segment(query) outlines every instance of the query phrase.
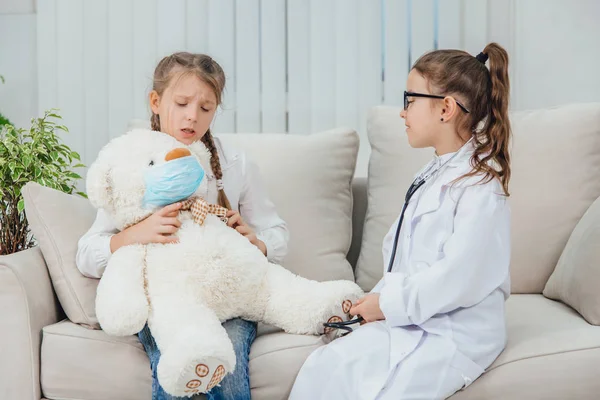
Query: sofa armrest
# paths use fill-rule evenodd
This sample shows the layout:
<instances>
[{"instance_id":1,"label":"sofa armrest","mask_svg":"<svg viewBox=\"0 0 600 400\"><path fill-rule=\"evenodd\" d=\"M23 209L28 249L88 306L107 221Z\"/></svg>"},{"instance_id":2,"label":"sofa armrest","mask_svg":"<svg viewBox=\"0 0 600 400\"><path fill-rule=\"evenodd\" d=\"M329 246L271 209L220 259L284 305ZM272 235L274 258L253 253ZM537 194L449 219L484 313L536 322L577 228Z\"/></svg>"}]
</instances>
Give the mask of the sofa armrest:
<instances>
[{"instance_id":1,"label":"sofa armrest","mask_svg":"<svg viewBox=\"0 0 600 400\"><path fill-rule=\"evenodd\" d=\"M43 327L56 322L64 316L55 296L44 259L38 247L34 248L5 256L0 256L0 318L1 323L0 334L1 353L0 360L0 399L9 399L38 400L42 397L40 385L40 350Z\"/></svg>"}]
</instances>

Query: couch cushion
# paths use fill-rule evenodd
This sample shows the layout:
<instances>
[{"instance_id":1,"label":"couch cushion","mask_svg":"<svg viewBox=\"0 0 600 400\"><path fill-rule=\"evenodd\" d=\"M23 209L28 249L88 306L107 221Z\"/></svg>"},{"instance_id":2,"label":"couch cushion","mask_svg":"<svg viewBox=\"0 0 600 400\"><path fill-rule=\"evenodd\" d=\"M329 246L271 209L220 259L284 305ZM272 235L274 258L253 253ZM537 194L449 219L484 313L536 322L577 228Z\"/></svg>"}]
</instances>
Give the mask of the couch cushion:
<instances>
[{"instance_id":1,"label":"couch cushion","mask_svg":"<svg viewBox=\"0 0 600 400\"><path fill-rule=\"evenodd\" d=\"M452 400L491 399L565 399L569 398L588 399L595 399L600 391L600 381L597 377L597 369L600 364L600 327L590 325L575 311L561 303L550 300L540 295L513 295L507 302L507 319L508 341L506 349L488 369L485 374L473 383L468 389L453 396Z\"/></svg>"},{"instance_id":2,"label":"couch cushion","mask_svg":"<svg viewBox=\"0 0 600 400\"><path fill-rule=\"evenodd\" d=\"M142 345L136 336L120 337L112 337L100 330L91 330L66 320L44 328L41 355L41 385L44 396L50 399L70 399L93 400L115 399L132 400L146 400L151 398L151 373L149 360Z\"/></svg>"},{"instance_id":3,"label":"couch cushion","mask_svg":"<svg viewBox=\"0 0 600 400\"><path fill-rule=\"evenodd\" d=\"M287 399L299 370L310 353L320 346L324 345L327 340L325 336L295 335L279 332L258 336L251 348L249 367L252 391L252 399Z\"/></svg>"},{"instance_id":4,"label":"couch cushion","mask_svg":"<svg viewBox=\"0 0 600 400\"><path fill-rule=\"evenodd\" d=\"M121 337L112 337L99 330L90 330L65 320L56 324L45 327L43 331L41 374L41 384L44 395L49 399L67 399L98 400L103 399L146 400L151 398L151 372L148 358L137 336ZM261 330L251 349L249 366L253 399L282 399L287 398L297 374L304 361L313 350L325 343L326 337L295 335L278 332L265 326Z\"/></svg>"},{"instance_id":5,"label":"couch cushion","mask_svg":"<svg viewBox=\"0 0 600 400\"><path fill-rule=\"evenodd\" d=\"M510 184L512 216L512 252L511 267L512 289L513 293L541 293L558 260L573 229L590 204L600 195L600 103L565 106L549 109L512 113L511 119L514 136L512 158L512 179ZM370 290L383 275L381 246L384 235L400 212L405 192L413 176L433 155L433 149L417 150L410 148L405 136L404 122L399 116L400 109L393 107L376 107L369 113L368 134L372 150L369 166L368 205L361 251L356 271L357 281L363 289Z\"/></svg>"},{"instance_id":6,"label":"couch cushion","mask_svg":"<svg viewBox=\"0 0 600 400\"><path fill-rule=\"evenodd\" d=\"M597 287L600 280L600 245L600 197L590 207L574 229L560 258L557 266L547 283L543 293L548 298L559 300L569 305L579 312L587 321L595 325L600 325L600 292Z\"/></svg>"},{"instance_id":7,"label":"couch cushion","mask_svg":"<svg viewBox=\"0 0 600 400\"><path fill-rule=\"evenodd\" d=\"M96 212L87 199L42 186L34 182L28 182L21 191L25 202L25 212L32 232L38 243L47 264L52 283L58 298L67 316L71 321L95 328L99 327L95 312L95 297L98 280L84 277L76 267L75 259L78 240L89 228L93 222Z\"/></svg>"},{"instance_id":8,"label":"couch cushion","mask_svg":"<svg viewBox=\"0 0 600 400\"><path fill-rule=\"evenodd\" d=\"M238 134L218 135L224 143L242 149L259 167L270 197L276 206L278 212L288 225L290 236L288 251L284 264L286 268L307 278L321 281L335 279L354 279L352 268L346 258L352 239L352 184L359 144L358 136L354 130L339 129L308 135L264 134Z\"/></svg>"}]
</instances>

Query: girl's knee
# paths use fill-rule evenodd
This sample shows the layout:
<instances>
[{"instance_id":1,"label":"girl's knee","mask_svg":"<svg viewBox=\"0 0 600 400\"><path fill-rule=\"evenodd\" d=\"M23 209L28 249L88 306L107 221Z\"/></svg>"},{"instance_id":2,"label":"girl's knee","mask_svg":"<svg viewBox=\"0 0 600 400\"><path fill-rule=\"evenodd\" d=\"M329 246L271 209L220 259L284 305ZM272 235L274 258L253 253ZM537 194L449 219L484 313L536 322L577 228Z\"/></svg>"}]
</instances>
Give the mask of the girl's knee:
<instances>
[{"instance_id":1,"label":"girl's knee","mask_svg":"<svg viewBox=\"0 0 600 400\"><path fill-rule=\"evenodd\" d=\"M238 318L229 320L222 324L233 344L234 348L241 347L250 347L250 346L256 335L256 331L257 327L255 322L248 321Z\"/></svg>"}]
</instances>

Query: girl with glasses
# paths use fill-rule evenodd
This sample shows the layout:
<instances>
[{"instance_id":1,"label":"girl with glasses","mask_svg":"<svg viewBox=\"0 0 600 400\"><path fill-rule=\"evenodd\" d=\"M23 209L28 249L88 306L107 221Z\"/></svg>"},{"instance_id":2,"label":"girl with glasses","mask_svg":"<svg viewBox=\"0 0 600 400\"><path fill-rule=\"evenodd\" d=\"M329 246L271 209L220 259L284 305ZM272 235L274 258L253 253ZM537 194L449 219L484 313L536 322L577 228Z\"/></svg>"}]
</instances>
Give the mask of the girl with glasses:
<instances>
[{"instance_id":1,"label":"girl with glasses","mask_svg":"<svg viewBox=\"0 0 600 400\"><path fill-rule=\"evenodd\" d=\"M417 60L409 74L401 116L405 121L408 143L415 148L432 147L435 151L434 157L417 175L407 194L402 211L383 240L384 276L371 292L358 301L351 309L351 314L361 316L364 322L357 329L314 351L302 367L291 394L291 399L444 399L475 381L503 350L506 344L505 301L510 293L510 212L507 200L511 172L508 148L511 132L508 116L509 85L507 52L500 46L491 42L476 58L460 50L440 50L427 53Z\"/></svg>"}]
</instances>

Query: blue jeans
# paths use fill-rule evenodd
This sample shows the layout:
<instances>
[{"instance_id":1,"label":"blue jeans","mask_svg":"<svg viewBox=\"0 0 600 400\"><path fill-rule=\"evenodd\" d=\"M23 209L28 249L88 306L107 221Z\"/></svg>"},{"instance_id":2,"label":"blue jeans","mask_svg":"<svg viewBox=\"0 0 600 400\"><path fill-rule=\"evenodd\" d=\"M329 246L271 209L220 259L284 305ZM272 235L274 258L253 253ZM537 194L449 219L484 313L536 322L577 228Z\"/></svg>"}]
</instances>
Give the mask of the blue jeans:
<instances>
[{"instance_id":1,"label":"blue jeans","mask_svg":"<svg viewBox=\"0 0 600 400\"><path fill-rule=\"evenodd\" d=\"M236 368L232 374L227 374L220 384L209 391L207 394L208 400L250 400L251 396L250 392L249 373L248 368L250 347L256 336L256 323L247 321L239 318L235 318L224 322L223 326L232 342L236 356ZM150 360L152 375L152 400L169 400L190 399L185 397L174 397L165 392L159 384L157 378L157 367L160 357L160 352L150 331L147 325L138 334L139 340L143 345Z\"/></svg>"}]
</instances>

